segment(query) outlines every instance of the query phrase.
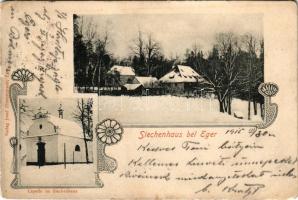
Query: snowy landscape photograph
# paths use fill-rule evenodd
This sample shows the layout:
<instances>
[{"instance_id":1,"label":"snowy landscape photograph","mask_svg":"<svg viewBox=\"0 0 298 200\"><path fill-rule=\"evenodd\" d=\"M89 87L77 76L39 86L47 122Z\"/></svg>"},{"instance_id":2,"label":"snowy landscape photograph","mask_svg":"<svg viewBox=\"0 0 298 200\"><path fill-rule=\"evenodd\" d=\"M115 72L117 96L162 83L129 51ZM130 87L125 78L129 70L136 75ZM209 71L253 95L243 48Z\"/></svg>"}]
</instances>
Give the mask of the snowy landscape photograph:
<instances>
[{"instance_id":1,"label":"snowy landscape photograph","mask_svg":"<svg viewBox=\"0 0 298 200\"><path fill-rule=\"evenodd\" d=\"M256 14L226 15L216 14L131 14L95 15L79 15L73 14L74 48L74 92L79 93L98 93L99 120L106 118L113 118L127 125L169 125L190 124L194 125L205 124L231 124L256 123L262 121L264 114L264 98L258 91L259 85L264 82L264 50L263 27L263 16Z\"/></svg>"},{"instance_id":2,"label":"snowy landscape photograph","mask_svg":"<svg viewBox=\"0 0 298 200\"><path fill-rule=\"evenodd\" d=\"M71 185L75 184L82 185L91 185L94 180L93 149L93 98L74 98L52 99L26 98L21 98L19 101L19 135L20 141L18 154L20 169L21 180L23 185L39 186L50 185ZM84 178L80 177L80 173L84 173ZM47 178L52 176L52 179Z\"/></svg>"}]
</instances>

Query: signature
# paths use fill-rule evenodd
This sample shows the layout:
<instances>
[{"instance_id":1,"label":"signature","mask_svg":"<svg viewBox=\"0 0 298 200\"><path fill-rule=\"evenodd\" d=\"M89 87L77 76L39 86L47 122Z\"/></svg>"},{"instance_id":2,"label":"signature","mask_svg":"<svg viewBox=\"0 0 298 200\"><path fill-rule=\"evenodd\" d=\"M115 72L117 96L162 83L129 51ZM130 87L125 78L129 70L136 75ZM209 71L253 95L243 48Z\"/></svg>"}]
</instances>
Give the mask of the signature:
<instances>
[{"instance_id":1,"label":"signature","mask_svg":"<svg viewBox=\"0 0 298 200\"><path fill-rule=\"evenodd\" d=\"M244 198L248 197L250 194L251 196L255 194L262 189L266 187L265 186L264 184L256 183L244 183L241 187L239 183L235 183L234 185L230 186L225 186L222 190L223 192L232 193L240 194L244 194L243 197Z\"/></svg>"}]
</instances>

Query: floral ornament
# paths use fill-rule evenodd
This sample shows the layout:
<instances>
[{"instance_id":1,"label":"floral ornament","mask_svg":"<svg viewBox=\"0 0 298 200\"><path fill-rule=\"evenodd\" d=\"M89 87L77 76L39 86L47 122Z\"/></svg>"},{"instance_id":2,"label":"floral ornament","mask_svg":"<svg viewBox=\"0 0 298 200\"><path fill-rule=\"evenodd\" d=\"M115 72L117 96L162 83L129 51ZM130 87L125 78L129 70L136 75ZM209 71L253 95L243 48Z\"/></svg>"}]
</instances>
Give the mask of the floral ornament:
<instances>
[{"instance_id":1,"label":"floral ornament","mask_svg":"<svg viewBox=\"0 0 298 200\"><path fill-rule=\"evenodd\" d=\"M17 70L13 72L11 76L12 80L16 81L20 81L24 83L30 81L32 81L34 78L34 74L27 69L23 68L19 69L17 69Z\"/></svg>"},{"instance_id":2,"label":"floral ornament","mask_svg":"<svg viewBox=\"0 0 298 200\"><path fill-rule=\"evenodd\" d=\"M276 95L278 91L278 86L276 84L272 83L264 83L262 84L261 84L259 88L259 92L264 96L272 97Z\"/></svg>"},{"instance_id":3,"label":"floral ornament","mask_svg":"<svg viewBox=\"0 0 298 200\"><path fill-rule=\"evenodd\" d=\"M10 143L11 147L15 147L18 143L17 138L15 137L11 137L9 141L10 141Z\"/></svg>"},{"instance_id":4,"label":"floral ornament","mask_svg":"<svg viewBox=\"0 0 298 200\"><path fill-rule=\"evenodd\" d=\"M121 138L123 132L123 128L121 126L116 120L110 119L106 119L104 120L98 124L97 123L96 130L97 136L100 141L108 145L111 145L117 143Z\"/></svg>"}]
</instances>

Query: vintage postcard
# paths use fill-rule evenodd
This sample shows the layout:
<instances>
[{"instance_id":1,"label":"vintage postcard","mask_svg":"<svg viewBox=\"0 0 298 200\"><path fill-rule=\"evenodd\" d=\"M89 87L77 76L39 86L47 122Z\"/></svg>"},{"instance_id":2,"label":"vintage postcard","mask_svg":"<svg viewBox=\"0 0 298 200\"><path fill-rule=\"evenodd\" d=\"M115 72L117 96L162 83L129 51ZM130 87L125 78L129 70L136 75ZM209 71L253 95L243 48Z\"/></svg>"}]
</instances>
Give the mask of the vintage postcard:
<instances>
[{"instance_id":1,"label":"vintage postcard","mask_svg":"<svg viewBox=\"0 0 298 200\"><path fill-rule=\"evenodd\" d=\"M230 1L226 2L216 1L155 1L78 1L56 2L11 1L1 3L1 162L1 184L2 194L5 198L90 199L280 199L297 198L298 193L297 124L297 5L290 1Z\"/></svg>"}]
</instances>

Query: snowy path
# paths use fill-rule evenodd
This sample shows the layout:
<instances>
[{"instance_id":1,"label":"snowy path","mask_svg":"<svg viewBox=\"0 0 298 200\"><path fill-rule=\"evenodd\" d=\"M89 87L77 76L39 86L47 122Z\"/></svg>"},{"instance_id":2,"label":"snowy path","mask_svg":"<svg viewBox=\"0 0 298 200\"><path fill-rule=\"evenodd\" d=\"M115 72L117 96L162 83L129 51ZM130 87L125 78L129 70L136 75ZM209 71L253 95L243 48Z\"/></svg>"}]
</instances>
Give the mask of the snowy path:
<instances>
[{"instance_id":1,"label":"snowy path","mask_svg":"<svg viewBox=\"0 0 298 200\"><path fill-rule=\"evenodd\" d=\"M243 113L244 119L239 119L224 113L220 113L217 99L196 98L192 98L169 96L151 96L145 97L117 96L99 96L99 120L102 120L106 118L113 118L124 124L156 124L154 125L163 124L189 124L187 125L196 124L204 124L217 123L222 124L231 123L235 124L252 123L260 122L261 121L259 104L258 107L258 116L252 116L252 120L248 121L247 118L247 102L237 99L233 99L232 104L232 113L237 112ZM251 104L251 114L254 108Z\"/></svg>"}]
</instances>

